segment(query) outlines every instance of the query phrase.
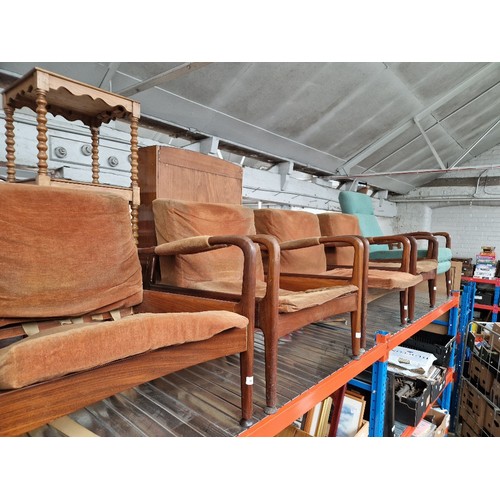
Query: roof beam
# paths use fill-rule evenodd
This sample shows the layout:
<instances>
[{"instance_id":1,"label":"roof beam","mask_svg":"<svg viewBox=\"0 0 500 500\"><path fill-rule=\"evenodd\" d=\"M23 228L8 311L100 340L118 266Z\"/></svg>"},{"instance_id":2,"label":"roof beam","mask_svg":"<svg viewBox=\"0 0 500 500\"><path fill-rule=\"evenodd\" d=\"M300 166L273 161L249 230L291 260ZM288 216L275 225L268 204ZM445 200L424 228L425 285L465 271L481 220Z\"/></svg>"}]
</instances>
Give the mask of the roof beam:
<instances>
[{"instance_id":1,"label":"roof beam","mask_svg":"<svg viewBox=\"0 0 500 500\"><path fill-rule=\"evenodd\" d=\"M99 85L99 87L103 89L107 89L111 90L110 85L110 83L118 68L120 64L119 62L111 62L109 64L105 74Z\"/></svg>"},{"instance_id":2,"label":"roof beam","mask_svg":"<svg viewBox=\"0 0 500 500\"><path fill-rule=\"evenodd\" d=\"M427 135L422 127L420 123L417 119L414 119L415 123L419 129L421 134L425 140L430 149L437 161L441 169L445 170L447 168L446 167L442 161Z\"/></svg>"},{"instance_id":3,"label":"roof beam","mask_svg":"<svg viewBox=\"0 0 500 500\"><path fill-rule=\"evenodd\" d=\"M117 92L121 95L127 97L131 96L167 82L176 79L211 63L209 62L187 62L141 82L130 86Z\"/></svg>"},{"instance_id":4,"label":"roof beam","mask_svg":"<svg viewBox=\"0 0 500 500\"><path fill-rule=\"evenodd\" d=\"M470 152L473 148L487 136L500 122L500 119L498 119L480 138L461 155L449 168L450 170L455 168Z\"/></svg>"},{"instance_id":5,"label":"roof beam","mask_svg":"<svg viewBox=\"0 0 500 500\"><path fill-rule=\"evenodd\" d=\"M473 75L456 86L440 98L430 105L426 107L409 120L402 123L394 129L390 131L364 149L346 162L337 170L339 174L342 170L347 176L352 168L403 133L414 126L415 121L420 121L434 111L475 83L483 78L491 72L498 69L500 63L489 63Z\"/></svg>"}]
</instances>

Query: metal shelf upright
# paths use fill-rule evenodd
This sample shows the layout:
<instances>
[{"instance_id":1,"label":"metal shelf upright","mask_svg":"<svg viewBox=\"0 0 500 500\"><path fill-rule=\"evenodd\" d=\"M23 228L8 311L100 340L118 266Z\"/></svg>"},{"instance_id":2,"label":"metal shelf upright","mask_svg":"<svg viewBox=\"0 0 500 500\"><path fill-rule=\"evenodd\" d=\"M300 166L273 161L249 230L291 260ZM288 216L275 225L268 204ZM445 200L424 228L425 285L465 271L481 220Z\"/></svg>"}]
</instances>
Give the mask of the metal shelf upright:
<instances>
[{"instance_id":1,"label":"metal shelf upright","mask_svg":"<svg viewBox=\"0 0 500 500\"><path fill-rule=\"evenodd\" d=\"M475 283L464 286L456 305L450 309L448 324L448 335L456 338L451 354L446 377L446 384L444 389L437 399L430 404L423 414L423 418L436 401L441 407L450 413L450 430L453 432L456 418L458 399L458 382L457 378L461 372L463 351L462 345L467 325L473 313L475 288ZM374 362L372 369L372 385L356 380L349 381L353 385L367 389L371 392L369 433L369 437L382 437L384 433L385 412L388 371L388 351L386 356ZM388 344L391 336L386 331L379 331L377 338L377 344ZM408 426L400 436L411 436L415 428ZM395 347L400 344L391 346Z\"/></svg>"},{"instance_id":2,"label":"metal shelf upright","mask_svg":"<svg viewBox=\"0 0 500 500\"><path fill-rule=\"evenodd\" d=\"M383 363L387 363L389 352L448 311L458 308L459 304L460 292L454 292L449 300L395 333L385 335L378 333L376 344L362 355L358 360L352 361L339 369L277 410L273 415L269 415L241 433L239 437L270 437L275 436L286 427L306 413L315 405L329 397L343 386L350 383L370 367L374 367L374 371L377 372L377 381L371 383L370 389L376 391L379 401L385 400L385 393L383 379L384 367ZM380 418L374 416L369 428L381 428ZM379 362L383 364L376 365Z\"/></svg>"}]
</instances>

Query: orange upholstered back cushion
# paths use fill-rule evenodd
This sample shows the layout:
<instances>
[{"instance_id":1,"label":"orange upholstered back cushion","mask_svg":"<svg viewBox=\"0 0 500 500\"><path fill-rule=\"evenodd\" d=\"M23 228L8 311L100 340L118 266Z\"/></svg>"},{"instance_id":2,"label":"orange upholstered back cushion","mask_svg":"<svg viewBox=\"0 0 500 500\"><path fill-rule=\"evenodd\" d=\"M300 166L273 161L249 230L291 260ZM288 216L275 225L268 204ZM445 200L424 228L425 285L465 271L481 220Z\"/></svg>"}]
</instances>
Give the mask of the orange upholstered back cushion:
<instances>
[{"instance_id":1,"label":"orange upholstered back cushion","mask_svg":"<svg viewBox=\"0 0 500 500\"><path fill-rule=\"evenodd\" d=\"M91 312L99 312L135 305L142 301L142 281L140 264L132 234L128 202L115 195L106 195L88 191L20 184L0 184L0 318L36 318L77 316Z\"/></svg>"},{"instance_id":2,"label":"orange upholstered back cushion","mask_svg":"<svg viewBox=\"0 0 500 500\"><path fill-rule=\"evenodd\" d=\"M360 235L361 235L358 219L355 215L339 213L326 212L317 215L323 237L324 236ZM328 265L353 265L354 249L351 247L339 247L337 248L328 248L327 253L327 259Z\"/></svg>"},{"instance_id":3,"label":"orange upholstered back cushion","mask_svg":"<svg viewBox=\"0 0 500 500\"><path fill-rule=\"evenodd\" d=\"M319 224L315 214L303 211L298 211L274 209L257 209L253 211L257 233L272 235L276 237L280 243L288 241L321 236ZM326 260L323 244L296 250L289 250L281 252L281 271L292 273L309 273L316 274L326 271Z\"/></svg>"},{"instance_id":4,"label":"orange upholstered back cushion","mask_svg":"<svg viewBox=\"0 0 500 500\"><path fill-rule=\"evenodd\" d=\"M157 240L158 244L175 241L194 236L255 235L255 229L253 217L253 211L240 205L183 201L167 199L157 199L152 202ZM234 246L196 254L177 256L161 257L160 264L162 282L185 287L189 287L203 281L238 281L242 279L243 263L243 252L238 248ZM264 280L262 262L259 254L257 272L257 280Z\"/></svg>"}]
</instances>

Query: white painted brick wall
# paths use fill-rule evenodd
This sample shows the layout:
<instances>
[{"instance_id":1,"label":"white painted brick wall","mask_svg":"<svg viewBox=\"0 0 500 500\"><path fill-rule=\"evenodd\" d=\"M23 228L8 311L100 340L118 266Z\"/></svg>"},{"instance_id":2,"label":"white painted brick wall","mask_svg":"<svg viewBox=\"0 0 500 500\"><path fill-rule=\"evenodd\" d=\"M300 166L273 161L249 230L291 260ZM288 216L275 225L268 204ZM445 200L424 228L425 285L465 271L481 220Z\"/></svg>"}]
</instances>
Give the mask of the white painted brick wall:
<instances>
[{"instance_id":1,"label":"white painted brick wall","mask_svg":"<svg viewBox=\"0 0 500 500\"><path fill-rule=\"evenodd\" d=\"M463 258L473 258L474 263L476 254L480 252L482 246L495 246L497 253L500 257L500 207L460 205L461 206L450 206L435 208L432 212L432 231L447 231L451 236L453 256Z\"/></svg>"},{"instance_id":2,"label":"white painted brick wall","mask_svg":"<svg viewBox=\"0 0 500 500\"><path fill-rule=\"evenodd\" d=\"M417 231L431 231L432 209L424 203L400 203L398 206L398 214L394 221L394 227L395 233L401 233Z\"/></svg>"},{"instance_id":3,"label":"white painted brick wall","mask_svg":"<svg viewBox=\"0 0 500 500\"><path fill-rule=\"evenodd\" d=\"M500 207L490 206L478 206L473 204L449 205L432 209L426 203L397 203L398 214L393 220L393 226L394 232L404 232L416 230L416 226L420 226L421 230L428 231L445 231L451 235L453 256L461 258L472 258L474 263L476 254L480 252L482 246L495 246L500 258ZM459 167L472 166L500 165L500 144L468 161L461 163Z\"/></svg>"},{"instance_id":4,"label":"white painted brick wall","mask_svg":"<svg viewBox=\"0 0 500 500\"><path fill-rule=\"evenodd\" d=\"M500 256L500 207L492 206L481 206L466 204L455 206L449 206L432 209L432 218L431 231L448 231L452 239L452 249L454 257L472 258L474 263L476 254L480 252L482 246L495 246L498 255ZM469 166L495 164L500 165L500 144L470 160L459 165L462 166ZM398 214L400 209L400 205L398 205Z\"/></svg>"}]
</instances>

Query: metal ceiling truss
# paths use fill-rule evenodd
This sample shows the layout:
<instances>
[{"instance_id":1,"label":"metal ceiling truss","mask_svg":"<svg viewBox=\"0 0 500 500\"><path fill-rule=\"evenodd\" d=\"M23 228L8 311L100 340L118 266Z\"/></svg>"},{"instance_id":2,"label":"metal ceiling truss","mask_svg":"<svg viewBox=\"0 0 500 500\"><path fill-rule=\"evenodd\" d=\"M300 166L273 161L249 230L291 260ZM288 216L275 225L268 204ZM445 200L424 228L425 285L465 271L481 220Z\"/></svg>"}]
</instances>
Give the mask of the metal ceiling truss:
<instances>
[{"instance_id":1,"label":"metal ceiling truss","mask_svg":"<svg viewBox=\"0 0 500 500\"><path fill-rule=\"evenodd\" d=\"M177 66L141 82L117 91L121 95L127 97L143 92L159 85L164 84L187 74L211 63L209 62L187 62L178 66Z\"/></svg>"},{"instance_id":2,"label":"metal ceiling truss","mask_svg":"<svg viewBox=\"0 0 500 500\"><path fill-rule=\"evenodd\" d=\"M398 126L384 135L354 156L338 168L337 173L343 176L348 176L351 169L396 138L406 131L410 129L416 124L422 121L422 119L428 116L434 111L471 86L484 78L493 71L498 69L500 63L489 63L480 70L470 77L456 86L436 101L422 110L410 119L402 123ZM373 166L364 170L366 171L371 170Z\"/></svg>"}]
</instances>

